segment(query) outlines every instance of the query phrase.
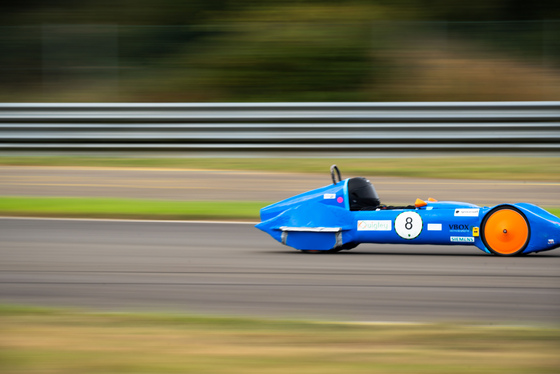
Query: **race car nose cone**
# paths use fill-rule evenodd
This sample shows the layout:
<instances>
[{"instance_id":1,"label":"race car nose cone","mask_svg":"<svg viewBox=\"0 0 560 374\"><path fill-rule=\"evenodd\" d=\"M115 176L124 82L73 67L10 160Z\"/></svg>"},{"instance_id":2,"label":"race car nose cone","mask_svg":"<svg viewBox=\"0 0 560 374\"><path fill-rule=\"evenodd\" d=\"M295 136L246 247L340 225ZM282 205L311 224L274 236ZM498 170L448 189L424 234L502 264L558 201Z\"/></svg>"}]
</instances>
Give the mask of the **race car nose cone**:
<instances>
[{"instance_id":1,"label":"race car nose cone","mask_svg":"<svg viewBox=\"0 0 560 374\"><path fill-rule=\"evenodd\" d=\"M269 233L270 232L270 228L269 225L266 224L266 222L261 222L259 223L254 226L262 231Z\"/></svg>"},{"instance_id":2,"label":"race car nose cone","mask_svg":"<svg viewBox=\"0 0 560 374\"><path fill-rule=\"evenodd\" d=\"M552 248L556 248L560 246L560 223L557 223L556 225L556 229L548 240L548 245L552 247Z\"/></svg>"}]
</instances>

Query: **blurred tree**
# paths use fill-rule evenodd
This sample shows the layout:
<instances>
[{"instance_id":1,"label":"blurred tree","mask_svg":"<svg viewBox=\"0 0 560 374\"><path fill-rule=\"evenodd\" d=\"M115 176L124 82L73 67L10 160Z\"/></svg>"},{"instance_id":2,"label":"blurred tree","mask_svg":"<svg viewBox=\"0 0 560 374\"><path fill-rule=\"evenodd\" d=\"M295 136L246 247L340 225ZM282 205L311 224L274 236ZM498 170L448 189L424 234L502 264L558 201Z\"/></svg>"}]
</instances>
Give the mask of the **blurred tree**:
<instances>
[{"instance_id":1,"label":"blurred tree","mask_svg":"<svg viewBox=\"0 0 560 374\"><path fill-rule=\"evenodd\" d=\"M467 2L456 2L444 0L352 0L343 2L332 0L309 0L305 1L293 0L188 0L85 0L81 1L65 0L20 0L16 2L1 2L0 7L0 24L79 23L110 23L134 25L169 25L200 24L226 13L233 11L241 13L253 9L268 9L271 13L286 7L306 9L310 7L316 10L325 9L335 6L362 8L366 15L372 7L391 9L386 15L386 19L405 19L453 21L529 20L560 18L560 6L557 0L478 0Z\"/></svg>"},{"instance_id":2,"label":"blurred tree","mask_svg":"<svg viewBox=\"0 0 560 374\"><path fill-rule=\"evenodd\" d=\"M262 0L81 0L21 0L0 3L0 100L23 100L106 100L159 101L330 101L451 99L464 96L453 77L466 76L466 69L451 69L454 63L475 51L479 54L499 53L502 59L519 59L533 70L557 66L560 59L560 22L508 22L514 20L560 18L558 1L491 0L468 2L452 2L441 0ZM555 73L538 71L536 75L548 78ZM487 20L505 20L505 23L480 23ZM64 31L55 35L51 32L62 25ZM476 97L478 91L473 89L466 97ZM468 51L453 55L454 48ZM55 93L45 90L47 86L56 87ZM464 86L469 87L473 78L469 76ZM104 28L112 31L99 35Z\"/></svg>"},{"instance_id":3,"label":"blurred tree","mask_svg":"<svg viewBox=\"0 0 560 374\"><path fill-rule=\"evenodd\" d=\"M374 61L371 54L371 31L368 24L331 24L327 25L303 23L278 23L254 23L237 25L234 32L230 32L219 37L210 43L223 46L197 55L192 59L185 62L197 72L199 84L221 91L226 95L242 101L263 100L279 101L290 100L300 101L311 100L340 101L351 100L365 100L364 89L368 82L374 79L372 65Z\"/></svg>"}]
</instances>

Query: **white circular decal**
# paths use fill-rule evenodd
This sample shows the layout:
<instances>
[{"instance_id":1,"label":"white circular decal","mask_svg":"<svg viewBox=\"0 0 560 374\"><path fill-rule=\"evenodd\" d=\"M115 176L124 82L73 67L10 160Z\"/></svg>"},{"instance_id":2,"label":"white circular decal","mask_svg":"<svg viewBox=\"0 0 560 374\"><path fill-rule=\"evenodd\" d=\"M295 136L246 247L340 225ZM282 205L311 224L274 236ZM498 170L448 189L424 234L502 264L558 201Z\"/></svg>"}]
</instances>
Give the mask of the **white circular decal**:
<instances>
[{"instance_id":1,"label":"white circular decal","mask_svg":"<svg viewBox=\"0 0 560 374\"><path fill-rule=\"evenodd\" d=\"M395 220L395 229L397 234L401 237L405 239L414 239L421 233L423 225L422 219L418 213L414 212L404 212L399 214Z\"/></svg>"}]
</instances>

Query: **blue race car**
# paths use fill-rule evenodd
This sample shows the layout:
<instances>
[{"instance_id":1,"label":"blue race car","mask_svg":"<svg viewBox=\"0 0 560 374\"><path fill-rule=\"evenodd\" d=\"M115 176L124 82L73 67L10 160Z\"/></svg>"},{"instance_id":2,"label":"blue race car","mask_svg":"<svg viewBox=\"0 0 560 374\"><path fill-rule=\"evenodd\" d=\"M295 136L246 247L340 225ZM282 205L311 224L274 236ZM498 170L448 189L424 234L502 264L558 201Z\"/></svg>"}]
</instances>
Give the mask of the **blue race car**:
<instances>
[{"instance_id":1,"label":"blue race car","mask_svg":"<svg viewBox=\"0 0 560 374\"><path fill-rule=\"evenodd\" d=\"M426 201L417 199L413 206L383 206L372 184L364 178L356 177L342 180L339 169L334 165L330 168L333 184L292 197L261 209L261 222L255 226L278 241L301 251L314 253L333 252L351 249L362 243L424 244L439 245L473 245L485 252L505 256L510 256L550 250L560 246L560 218L530 203L502 204L492 207L480 207L470 203L447 201L437 201L431 198Z\"/></svg>"}]
</instances>

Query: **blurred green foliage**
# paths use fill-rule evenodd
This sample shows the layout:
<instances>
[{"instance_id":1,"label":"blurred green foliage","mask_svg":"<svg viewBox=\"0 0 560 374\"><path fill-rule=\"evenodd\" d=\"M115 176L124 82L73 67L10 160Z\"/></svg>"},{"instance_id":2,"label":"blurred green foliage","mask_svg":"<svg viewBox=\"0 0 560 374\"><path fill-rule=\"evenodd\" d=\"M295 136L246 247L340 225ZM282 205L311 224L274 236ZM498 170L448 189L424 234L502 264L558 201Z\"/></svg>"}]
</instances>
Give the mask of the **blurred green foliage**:
<instances>
[{"instance_id":1,"label":"blurred green foliage","mask_svg":"<svg viewBox=\"0 0 560 374\"><path fill-rule=\"evenodd\" d=\"M460 3L437 0L321 1L252 1L242 0L190 1L164 0L80 1L57 0L47 2L23 1L0 4L0 101L153 101L322 101L551 100L560 98L560 21L544 21L560 17L560 9L551 1L525 3L515 0Z\"/></svg>"},{"instance_id":2,"label":"blurred green foliage","mask_svg":"<svg viewBox=\"0 0 560 374\"><path fill-rule=\"evenodd\" d=\"M265 10L267 14L275 14L278 9L289 7L297 8L299 14L305 14L305 9L311 9L315 12L327 12L331 8L340 6L342 2L333 0L309 0L305 1L295 0L214 0L210 1L196 0L185 1L181 0L119 0L115 1L101 0L85 0L81 1L61 0L38 1L34 0L20 0L16 2L3 2L0 8L0 22L5 24L54 23L88 23L105 23L157 25L174 25L198 23L204 23L231 13L255 10ZM386 19L411 19L461 21L484 20L527 20L560 18L560 9L554 0L540 0L528 2L520 0L490 0L474 2L451 2L443 0L351 0L343 2L345 6L360 8L364 17L372 16L370 10L375 7L388 8Z\"/></svg>"},{"instance_id":3,"label":"blurred green foliage","mask_svg":"<svg viewBox=\"0 0 560 374\"><path fill-rule=\"evenodd\" d=\"M369 68L373 61L368 54L368 43L371 39L363 38L367 31L367 26L324 25L324 27L305 23L293 25L278 23L247 23L235 27L233 32L217 36L212 45L223 45L223 48L204 51L191 60L191 67L197 71L197 80L204 79L207 86L218 94L218 100L227 100L231 97L245 101L258 101L262 98L275 101L328 101L361 100L366 99L360 89L373 77L373 71Z\"/></svg>"}]
</instances>

